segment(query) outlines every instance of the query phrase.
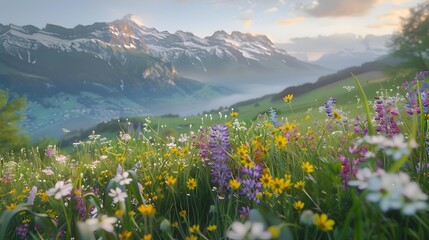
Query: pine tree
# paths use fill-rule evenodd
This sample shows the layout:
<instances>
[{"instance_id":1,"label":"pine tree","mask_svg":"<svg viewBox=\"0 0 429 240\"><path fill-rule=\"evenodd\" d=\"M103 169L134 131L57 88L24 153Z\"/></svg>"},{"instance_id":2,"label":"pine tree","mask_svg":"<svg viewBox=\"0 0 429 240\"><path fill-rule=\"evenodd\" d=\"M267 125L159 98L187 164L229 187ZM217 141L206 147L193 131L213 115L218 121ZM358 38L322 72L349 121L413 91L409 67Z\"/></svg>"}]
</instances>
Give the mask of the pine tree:
<instances>
[{"instance_id":1,"label":"pine tree","mask_svg":"<svg viewBox=\"0 0 429 240\"><path fill-rule=\"evenodd\" d=\"M0 90L0 153L4 153L11 150L16 150L28 144L29 140L29 137L24 135L19 127L19 123L21 119L25 116L22 112L26 106L26 98L24 97L9 99L9 95L7 91L3 90Z\"/></svg>"}]
</instances>

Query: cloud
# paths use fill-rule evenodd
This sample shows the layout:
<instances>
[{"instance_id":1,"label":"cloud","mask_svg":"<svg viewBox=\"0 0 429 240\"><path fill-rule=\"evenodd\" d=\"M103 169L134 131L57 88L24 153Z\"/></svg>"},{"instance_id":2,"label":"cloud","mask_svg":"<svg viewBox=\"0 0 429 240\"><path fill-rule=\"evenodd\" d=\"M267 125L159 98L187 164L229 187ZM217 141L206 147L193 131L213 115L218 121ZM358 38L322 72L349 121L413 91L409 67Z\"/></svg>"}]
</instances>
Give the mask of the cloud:
<instances>
[{"instance_id":1,"label":"cloud","mask_svg":"<svg viewBox=\"0 0 429 240\"><path fill-rule=\"evenodd\" d=\"M305 4L300 7L308 14L315 17L328 17L335 18L340 17L361 16L365 14L375 6L378 0L316 0L309 3Z\"/></svg>"},{"instance_id":2,"label":"cloud","mask_svg":"<svg viewBox=\"0 0 429 240\"><path fill-rule=\"evenodd\" d=\"M305 18L301 16L297 17L287 19L283 19L278 21L279 24L282 25L286 26L295 25L303 21Z\"/></svg>"},{"instance_id":3,"label":"cloud","mask_svg":"<svg viewBox=\"0 0 429 240\"><path fill-rule=\"evenodd\" d=\"M273 8L269 8L264 11L264 13L273 13L278 11L278 8L276 7L271 7Z\"/></svg>"},{"instance_id":4,"label":"cloud","mask_svg":"<svg viewBox=\"0 0 429 240\"><path fill-rule=\"evenodd\" d=\"M349 32L344 34L340 34L322 35L315 37L305 37L295 38L291 39L289 43L281 44L280 46L288 51L295 52L337 52L343 49L355 49L356 47L366 43L370 43L371 48L384 48L385 42L389 40L391 36L387 35L376 36L374 35L358 36Z\"/></svg>"},{"instance_id":5,"label":"cloud","mask_svg":"<svg viewBox=\"0 0 429 240\"><path fill-rule=\"evenodd\" d=\"M387 13L379 17L380 20L384 21L395 22L399 22L401 18L405 18L409 16L410 12L411 11L407 8L403 8L405 9L393 9Z\"/></svg>"},{"instance_id":6,"label":"cloud","mask_svg":"<svg viewBox=\"0 0 429 240\"><path fill-rule=\"evenodd\" d=\"M379 20L377 23L371 24L367 26L369 28L383 30L399 30L399 29L401 25L401 20L402 18L406 18L409 16L410 12L408 8L403 8L405 9L393 9L386 13L386 14L382 15L377 18Z\"/></svg>"},{"instance_id":7,"label":"cloud","mask_svg":"<svg viewBox=\"0 0 429 240\"><path fill-rule=\"evenodd\" d=\"M249 29L252 25L253 24L253 20L249 18L243 18L245 19L240 19L240 21L245 29Z\"/></svg>"}]
</instances>

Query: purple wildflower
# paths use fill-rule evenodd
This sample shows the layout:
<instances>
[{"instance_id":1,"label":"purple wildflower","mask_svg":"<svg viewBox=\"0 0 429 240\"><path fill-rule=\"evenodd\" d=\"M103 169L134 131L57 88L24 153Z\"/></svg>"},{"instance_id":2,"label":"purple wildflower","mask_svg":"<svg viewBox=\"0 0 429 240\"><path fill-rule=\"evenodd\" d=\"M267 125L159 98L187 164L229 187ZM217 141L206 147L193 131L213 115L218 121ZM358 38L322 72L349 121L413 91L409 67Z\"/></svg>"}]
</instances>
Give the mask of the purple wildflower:
<instances>
[{"instance_id":1,"label":"purple wildflower","mask_svg":"<svg viewBox=\"0 0 429 240\"><path fill-rule=\"evenodd\" d=\"M128 130L129 135L131 135L132 136L134 131L134 127L133 123L129 123Z\"/></svg>"},{"instance_id":2,"label":"purple wildflower","mask_svg":"<svg viewBox=\"0 0 429 240\"><path fill-rule=\"evenodd\" d=\"M123 170L121 165L119 163L116 171L116 175L121 175Z\"/></svg>"},{"instance_id":3,"label":"purple wildflower","mask_svg":"<svg viewBox=\"0 0 429 240\"><path fill-rule=\"evenodd\" d=\"M20 239L26 239L29 231L29 224L27 223L24 224L17 227L16 228L16 234L19 238Z\"/></svg>"},{"instance_id":4,"label":"purple wildflower","mask_svg":"<svg viewBox=\"0 0 429 240\"><path fill-rule=\"evenodd\" d=\"M407 111L408 115L411 116L415 113L420 113L420 108L418 96L418 93L416 85L418 84L417 80L423 79L427 76L427 72L421 72L416 74L416 79L410 82L406 81L400 86L403 88L407 91L406 95L407 99L406 103ZM426 83L424 83L420 90L421 101L423 105L422 107L425 114L429 113L429 85Z\"/></svg>"},{"instance_id":5,"label":"purple wildflower","mask_svg":"<svg viewBox=\"0 0 429 240\"><path fill-rule=\"evenodd\" d=\"M56 154L56 148L54 146L50 145L46 148L45 153L45 155L49 157L54 157Z\"/></svg>"},{"instance_id":6,"label":"purple wildflower","mask_svg":"<svg viewBox=\"0 0 429 240\"><path fill-rule=\"evenodd\" d=\"M250 212L250 207L248 206L244 206L240 208L239 207L238 212L240 216L240 218L245 219L249 216Z\"/></svg>"},{"instance_id":7,"label":"purple wildflower","mask_svg":"<svg viewBox=\"0 0 429 240\"><path fill-rule=\"evenodd\" d=\"M78 219L81 221L85 219L86 211L86 204L84 200L81 196L83 193L81 189L76 189L75 191L74 200L76 201L75 208L76 212L78 215Z\"/></svg>"},{"instance_id":8,"label":"purple wildflower","mask_svg":"<svg viewBox=\"0 0 429 240\"><path fill-rule=\"evenodd\" d=\"M349 153L354 155L352 156L354 157L346 157L345 155L341 154L337 158L341 161L342 167L342 169L339 175L342 177L344 186L347 186L348 182L350 178L354 177L359 168L357 167L361 164L364 163L366 159L365 156L368 150L365 146L359 149L357 145L353 146L349 146Z\"/></svg>"},{"instance_id":9,"label":"purple wildflower","mask_svg":"<svg viewBox=\"0 0 429 240\"><path fill-rule=\"evenodd\" d=\"M262 164L258 164L253 167L254 168L244 167L240 169L241 177L236 179L240 180L241 186L240 196L247 196L247 198L253 201L259 205L260 201L257 197L257 194L261 192L261 190L262 186L260 182L260 178L262 175L263 166Z\"/></svg>"},{"instance_id":10,"label":"purple wildflower","mask_svg":"<svg viewBox=\"0 0 429 240\"><path fill-rule=\"evenodd\" d=\"M419 71L421 72L417 72L416 75L415 79L418 80L423 81L429 74L429 72L427 71Z\"/></svg>"},{"instance_id":11,"label":"purple wildflower","mask_svg":"<svg viewBox=\"0 0 429 240\"><path fill-rule=\"evenodd\" d=\"M398 115L398 111L394 104L394 99L389 97L389 99L376 96L375 99L376 100L375 111L378 115L373 119L378 122L378 126L376 126L375 130L385 136L392 137L400 133L400 130L396 121L394 117Z\"/></svg>"},{"instance_id":12,"label":"purple wildflower","mask_svg":"<svg viewBox=\"0 0 429 240\"><path fill-rule=\"evenodd\" d=\"M269 117L274 126L277 127L282 126L282 122L281 124L277 119L277 115L276 111L272 108L270 108L269 113Z\"/></svg>"},{"instance_id":13,"label":"purple wildflower","mask_svg":"<svg viewBox=\"0 0 429 240\"><path fill-rule=\"evenodd\" d=\"M354 128L353 129L354 133L363 133L361 134L366 135L368 132L368 128L366 123L365 122L367 121L362 121L361 117L360 116L356 116L354 119L353 124Z\"/></svg>"},{"instance_id":14,"label":"purple wildflower","mask_svg":"<svg viewBox=\"0 0 429 240\"><path fill-rule=\"evenodd\" d=\"M32 205L33 205L37 192L38 188L35 186L33 186L29 193L28 199L27 200L27 204Z\"/></svg>"},{"instance_id":15,"label":"purple wildflower","mask_svg":"<svg viewBox=\"0 0 429 240\"><path fill-rule=\"evenodd\" d=\"M231 171L228 165L228 155L227 153L230 149L230 144L228 140L229 135L228 132L228 128L224 125L216 125L212 127L210 134L208 138L208 145L202 145L202 149L200 153L203 158L206 162L210 168L211 173L212 183L218 185L217 191L219 195L223 195L227 189L229 181L231 177Z\"/></svg>"},{"instance_id":16,"label":"purple wildflower","mask_svg":"<svg viewBox=\"0 0 429 240\"><path fill-rule=\"evenodd\" d=\"M329 117L331 118L335 116L333 115L332 111L332 107L335 106L336 102L336 98L331 97L331 98L328 99L324 104L325 111L328 116Z\"/></svg>"},{"instance_id":17,"label":"purple wildflower","mask_svg":"<svg viewBox=\"0 0 429 240\"><path fill-rule=\"evenodd\" d=\"M137 123L137 128L138 136L139 138L143 138L143 134L141 130L141 123Z\"/></svg>"}]
</instances>

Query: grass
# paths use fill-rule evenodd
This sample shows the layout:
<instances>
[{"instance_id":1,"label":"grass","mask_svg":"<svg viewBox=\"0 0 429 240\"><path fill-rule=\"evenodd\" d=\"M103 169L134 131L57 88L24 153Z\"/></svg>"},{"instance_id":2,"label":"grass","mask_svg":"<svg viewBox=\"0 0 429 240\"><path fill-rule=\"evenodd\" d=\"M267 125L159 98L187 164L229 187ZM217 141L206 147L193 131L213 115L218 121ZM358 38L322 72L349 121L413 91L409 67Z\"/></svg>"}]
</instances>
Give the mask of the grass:
<instances>
[{"instance_id":1,"label":"grass","mask_svg":"<svg viewBox=\"0 0 429 240\"><path fill-rule=\"evenodd\" d=\"M364 101L355 82L351 79L294 97L290 103L274 102L269 98L225 112L187 117L156 117L124 120L117 124L123 132L97 131L79 140L69 152L55 145L44 148L24 149L20 152L1 154L0 219L0 238L59 239L77 238L82 239L339 239L425 239L429 236L428 191L428 156L426 151L427 123L425 112L426 95L418 91L424 84L420 81L405 90L396 88L403 81L393 80L374 72L358 77L369 102ZM368 135L368 124L366 114L370 114L372 126L377 130L373 136ZM279 115L267 114L272 106ZM331 97L335 97L337 103L330 102L323 104ZM342 86L355 86L349 92ZM128 125L134 123L132 132ZM413 99L409 106L406 101Z\"/></svg>"}]
</instances>

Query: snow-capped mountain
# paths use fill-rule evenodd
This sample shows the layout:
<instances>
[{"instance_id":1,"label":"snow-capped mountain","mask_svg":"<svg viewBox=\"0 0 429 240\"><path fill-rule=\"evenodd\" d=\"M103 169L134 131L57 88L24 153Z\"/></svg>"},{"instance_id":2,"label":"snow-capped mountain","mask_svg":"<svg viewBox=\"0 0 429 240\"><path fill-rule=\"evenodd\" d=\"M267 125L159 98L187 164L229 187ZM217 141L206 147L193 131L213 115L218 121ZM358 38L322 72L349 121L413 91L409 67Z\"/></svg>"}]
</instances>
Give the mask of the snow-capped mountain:
<instances>
[{"instance_id":1,"label":"snow-capped mountain","mask_svg":"<svg viewBox=\"0 0 429 240\"><path fill-rule=\"evenodd\" d=\"M277 85L279 90L285 86L315 80L321 75L326 73L326 69L300 61L279 49L265 36L234 32L230 34L223 31L217 31L211 36L200 38L189 32L178 31L173 33L143 26L132 20L132 16L127 16L122 19L106 23L95 23L87 26L79 25L73 28L66 28L48 23L43 29L32 26L0 25L0 87L9 89L12 93L27 96L31 106L46 110L61 109L54 113L59 116L84 115L98 117L107 112L113 113L95 121L121 116L141 114L141 110L150 114L155 112L159 114L171 112L177 113L179 104L204 101L224 96L233 92L229 88L242 89L256 83L263 87ZM30 109L32 120L38 117L34 115L42 111ZM257 87L258 94L265 94L262 89ZM75 109L63 109L67 104ZM82 113L79 109L89 109ZM137 112L131 109L139 108Z\"/></svg>"},{"instance_id":2,"label":"snow-capped mountain","mask_svg":"<svg viewBox=\"0 0 429 240\"><path fill-rule=\"evenodd\" d=\"M189 32L178 31L174 34L166 31L161 32L154 28L150 28L140 25L132 20L132 16L127 16L122 19L107 23L97 23L87 26L79 25L72 29L65 28L48 23L44 29L39 29L33 26L0 26L0 42L5 52L31 64L37 63L37 56L33 54L42 47L61 52L68 52L87 53L110 64L113 59L125 65L127 58L123 51L137 52L144 54L166 63L170 63L182 76L210 82L215 78L217 85L223 81L231 85L231 80L238 79L266 77L267 73L284 78L290 76L296 77L301 75L304 77L320 75L321 72L327 72L323 68L300 61L289 55L283 50L276 48L272 42L265 36L233 32L229 34L223 31L217 31L212 36L201 38Z\"/></svg>"}]
</instances>

